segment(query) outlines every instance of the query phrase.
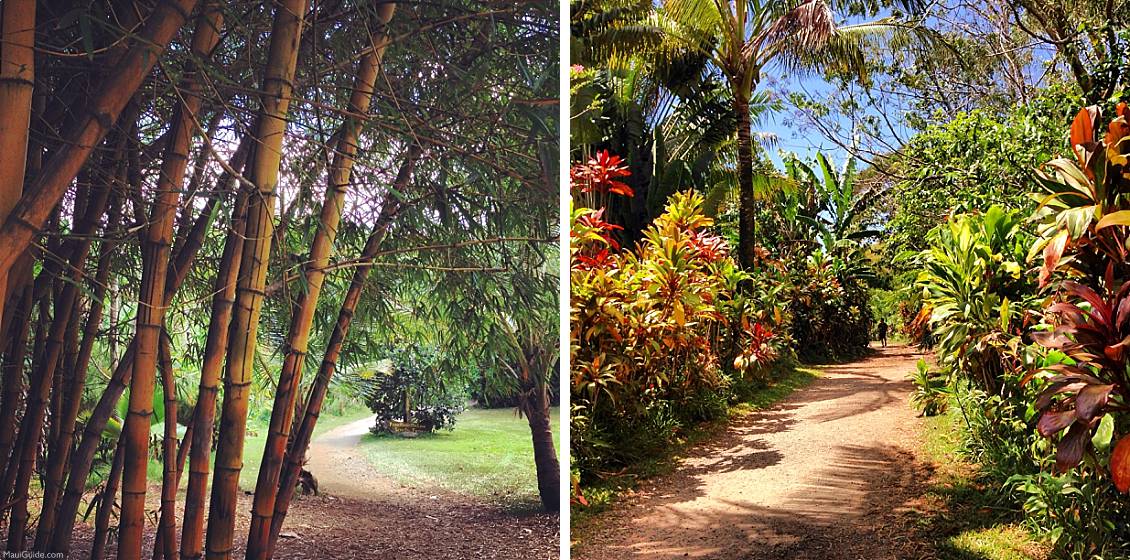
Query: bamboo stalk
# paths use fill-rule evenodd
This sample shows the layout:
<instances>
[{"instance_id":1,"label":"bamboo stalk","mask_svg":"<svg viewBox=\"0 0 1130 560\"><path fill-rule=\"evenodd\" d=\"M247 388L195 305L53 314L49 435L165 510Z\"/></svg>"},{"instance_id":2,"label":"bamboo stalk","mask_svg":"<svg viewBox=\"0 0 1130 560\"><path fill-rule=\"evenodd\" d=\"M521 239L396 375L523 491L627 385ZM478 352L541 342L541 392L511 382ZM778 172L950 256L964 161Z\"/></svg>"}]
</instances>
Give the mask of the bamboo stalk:
<instances>
[{"instance_id":1,"label":"bamboo stalk","mask_svg":"<svg viewBox=\"0 0 1130 560\"><path fill-rule=\"evenodd\" d=\"M69 553L75 519L82 499L95 454L101 441L101 434L132 377L135 343L131 341L113 371L103 392L87 420L80 445L73 454L65 491L56 526L51 539L51 552ZM165 290L162 310L166 309L183 282L202 245L202 238L196 242L185 242L181 251L172 261ZM226 174L221 180L221 185L225 178L231 180Z\"/></svg>"},{"instance_id":2,"label":"bamboo stalk","mask_svg":"<svg viewBox=\"0 0 1130 560\"><path fill-rule=\"evenodd\" d=\"M347 188L356 154L360 123L352 117L347 117L337 134L337 146L328 174L327 188L321 210L318 228L312 241L306 275L306 288L301 294L297 312L293 315L285 345L284 363L279 373L268 433L254 496L246 558L260 560L267 558L270 529L286 445L289 439L313 320L340 221ZM388 40L384 31L394 14L395 4L389 3L378 6L377 22L380 30L376 41L381 45L359 61L349 105L349 114L360 115L368 113L380 63Z\"/></svg>"},{"instance_id":3,"label":"bamboo stalk","mask_svg":"<svg viewBox=\"0 0 1130 560\"><path fill-rule=\"evenodd\" d=\"M36 458L46 416L46 407L64 347L64 337L70 322L76 317L72 310L76 307L85 264L91 243L90 238L85 238L68 245L69 274L70 280L65 283L55 299L54 313L49 330L41 367L36 368L34 377L28 391L27 403L16 450L20 453L19 468L13 489L14 506L12 520L9 525L8 545L11 550L22 550L26 530L28 493L31 479L35 471ZM98 189L91 195L93 199L74 231L86 236L93 232L107 205L110 189L104 186ZM41 273L52 279L52 270L49 266Z\"/></svg>"},{"instance_id":4,"label":"bamboo stalk","mask_svg":"<svg viewBox=\"0 0 1130 560\"><path fill-rule=\"evenodd\" d=\"M65 400L66 408L60 412L56 420L60 425L60 436L50 449L44 488L44 499L36 536L35 550L46 550L49 546L56 519L58 501L62 492L65 469L69 462L75 431L75 426L81 406L82 396L95 342L98 338L103 312L105 295L113 253L117 246L117 242L105 241L101 244L90 307L77 355L74 360L72 382ZM107 226L116 222L120 207L115 199Z\"/></svg>"},{"instance_id":5,"label":"bamboo stalk","mask_svg":"<svg viewBox=\"0 0 1130 560\"><path fill-rule=\"evenodd\" d=\"M0 114L0 216L7 217L22 195L25 178L35 75L35 40L36 0L5 0L0 19L0 105L5 109ZM0 317L3 315L7 289L8 271L6 267L0 274Z\"/></svg>"},{"instance_id":6,"label":"bamboo stalk","mask_svg":"<svg viewBox=\"0 0 1130 560\"><path fill-rule=\"evenodd\" d=\"M281 475L277 499L271 522L266 557L271 557L275 550L279 533L294 495L296 485L315 426L346 337L349 331L355 310L372 265L363 265L356 268L341 307L318 372L311 386L301 423L295 433L285 456L285 464ZM362 252L361 259L368 259L379 250L389 226L402 205L390 194L384 205ZM409 181L420 152L417 146L413 144L399 170L391 192L404 192Z\"/></svg>"},{"instance_id":7,"label":"bamboo stalk","mask_svg":"<svg viewBox=\"0 0 1130 560\"><path fill-rule=\"evenodd\" d=\"M176 210L188 160L189 147L193 138L195 117L201 108L200 85L191 66L182 81L181 89L185 92L175 111L158 182L156 196L142 247L144 253L142 278L137 317L133 371L130 387L129 410L126 418L127 434L122 485L122 507L118 535L118 557L122 559L140 558L145 517L146 476L148 455L148 430L152 409L161 330L163 324L166 286ZM206 57L219 41L219 26L222 21L222 14L218 2L208 1L198 17L191 48L194 57ZM167 532L165 558L173 557L176 541L172 536L173 527L161 527ZM176 522L170 510L164 518L167 522Z\"/></svg>"},{"instance_id":8,"label":"bamboo stalk","mask_svg":"<svg viewBox=\"0 0 1130 560\"><path fill-rule=\"evenodd\" d=\"M27 346L31 324L30 315L33 303L33 286L25 286L20 297L19 304L14 310L12 320L16 328L14 335L9 341L3 359L3 377L0 400L0 458L10 465L8 458L14 446L17 421L16 413L23 401L23 375Z\"/></svg>"},{"instance_id":9,"label":"bamboo stalk","mask_svg":"<svg viewBox=\"0 0 1130 560\"><path fill-rule=\"evenodd\" d=\"M230 320L234 303L243 241L242 235L248 200L248 189L240 188L232 215L230 231L226 239L223 253L215 281L215 294L212 301L209 327L201 370L199 389L193 424L193 439L189 462L189 478L186 493L181 546L181 559L196 559L201 557L203 550L204 508L211 455L213 430L220 375L223 367L228 342Z\"/></svg>"},{"instance_id":10,"label":"bamboo stalk","mask_svg":"<svg viewBox=\"0 0 1130 560\"><path fill-rule=\"evenodd\" d=\"M170 338L163 329L159 345L159 367L161 374L165 408L163 448L163 471L160 514L157 538L154 543L153 558L162 558L171 560L177 555L177 542L175 538L176 522L176 494L179 481L179 469L177 437L177 408L175 374L172 361Z\"/></svg>"},{"instance_id":11,"label":"bamboo stalk","mask_svg":"<svg viewBox=\"0 0 1130 560\"><path fill-rule=\"evenodd\" d=\"M155 7L139 37L132 43L128 51L116 65L116 72L106 80L92 100L85 114L71 130L62 136L70 141L53 155L10 213L0 228L0 275L6 274L28 246L34 236L47 219L96 146L98 146L175 34L184 23L196 4L196 0L166 0Z\"/></svg>"},{"instance_id":12,"label":"bamboo stalk","mask_svg":"<svg viewBox=\"0 0 1130 560\"><path fill-rule=\"evenodd\" d=\"M258 329L272 238L272 220L284 136L306 6L306 0L282 0L276 9L271 36L259 116L255 137L259 142L249 163L249 178L258 190L249 200L236 301L231 320L219 442L217 446L206 541L206 554L208 559L226 559L231 557L235 518L235 510L246 425L249 390L253 372Z\"/></svg>"},{"instance_id":13,"label":"bamboo stalk","mask_svg":"<svg viewBox=\"0 0 1130 560\"><path fill-rule=\"evenodd\" d=\"M116 498L124 464L124 448L120 444L115 446L111 467L101 494L101 500L96 514L94 535L92 545L91 560L101 560L105 555L110 518ZM119 440L123 439L124 434L120 434Z\"/></svg>"}]
</instances>

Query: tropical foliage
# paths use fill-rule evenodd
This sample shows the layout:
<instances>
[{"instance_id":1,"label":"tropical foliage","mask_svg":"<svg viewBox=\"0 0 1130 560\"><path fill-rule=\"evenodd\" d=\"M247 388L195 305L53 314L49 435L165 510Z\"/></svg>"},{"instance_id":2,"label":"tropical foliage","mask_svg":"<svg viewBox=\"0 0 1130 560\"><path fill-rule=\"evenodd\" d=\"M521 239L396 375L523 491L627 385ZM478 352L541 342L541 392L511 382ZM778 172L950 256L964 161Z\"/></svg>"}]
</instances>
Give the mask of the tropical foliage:
<instances>
[{"instance_id":1,"label":"tropical foliage","mask_svg":"<svg viewBox=\"0 0 1130 560\"><path fill-rule=\"evenodd\" d=\"M1126 137L1125 105L1118 104L1116 117L1105 122L1098 107L1089 107L1076 114L1068 137L1071 156L1051 160L1033 173L1035 205L1025 210L1006 210L993 206L982 214L954 215L929 236L930 247L921 254L918 285L938 338L938 357L958 391L958 404L970 420L968 442L988 469L1009 485L1035 528L1048 534L1060 550L1075 557L1119 557L1127 553L1130 537L1124 524L1108 521L1129 508L1127 471L1130 435L1126 378L1130 357L1121 350L1126 338L1128 278L1125 243L1130 187L1124 172Z\"/></svg>"}]
</instances>

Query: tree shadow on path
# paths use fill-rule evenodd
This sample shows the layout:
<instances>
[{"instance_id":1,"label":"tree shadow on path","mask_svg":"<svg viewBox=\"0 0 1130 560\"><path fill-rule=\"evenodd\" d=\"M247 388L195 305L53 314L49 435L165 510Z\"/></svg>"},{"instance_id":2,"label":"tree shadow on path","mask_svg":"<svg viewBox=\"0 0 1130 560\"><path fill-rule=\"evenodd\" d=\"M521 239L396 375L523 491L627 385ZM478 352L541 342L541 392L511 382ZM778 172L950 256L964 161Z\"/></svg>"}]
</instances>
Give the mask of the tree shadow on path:
<instances>
[{"instance_id":1,"label":"tree shadow on path","mask_svg":"<svg viewBox=\"0 0 1130 560\"><path fill-rule=\"evenodd\" d=\"M641 489L611 511L578 528L574 559L667 558L774 559L926 559L935 557L912 526L922 517L917 508L933 470L910 451L917 448L915 416L906 401L912 386L907 377L919 356L908 349L891 346L860 362L825 367L823 377L772 408L735 419L726 431L689 450L672 473L641 482Z\"/></svg>"}]
</instances>

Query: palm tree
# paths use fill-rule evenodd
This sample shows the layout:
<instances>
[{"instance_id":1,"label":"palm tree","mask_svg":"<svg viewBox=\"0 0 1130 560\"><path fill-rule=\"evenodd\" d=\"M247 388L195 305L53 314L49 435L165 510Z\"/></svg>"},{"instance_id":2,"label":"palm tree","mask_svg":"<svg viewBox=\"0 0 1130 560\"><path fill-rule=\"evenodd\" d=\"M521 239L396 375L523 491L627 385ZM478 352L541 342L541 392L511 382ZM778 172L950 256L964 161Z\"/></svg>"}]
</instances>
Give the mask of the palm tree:
<instances>
[{"instance_id":1,"label":"palm tree","mask_svg":"<svg viewBox=\"0 0 1130 560\"><path fill-rule=\"evenodd\" d=\"M858 73L862 79L866 76L865 45L868 40L888 39L920 29L915 24L897 16L864 23L845 25L835 19L830 2L823 0L750 0L746 1L700 0L666 0L661 7L641 20L624 22L609 29L602 42L612 45L604 47L614 53L635 49L648 51L658 56L673 56L679 53L672 45L705 56L714 70L720 74L729 89L736 118L737 179L739 194L739 261L747 268L755 264L756 215L752 210L756 204L751 127L751 104L765 68L774 63L793 69L818 68L828 71ZM917 2L909 1L900 6L912 13L917 11ZM871 5L872 11L885 1ZM622 47L614 46L617 41L623 41Z\"/></svg>"},{"instance_id":2,"label":"palm tree","mask_svg":"<svg viewBox=\"0 0 1130 560\"><path fill-rule=\"evenodd\" d=\"M796 197L803 201L795 219L801 230L808 230L802 237L812 240L817 245L816 250L830 259L838 279L844 284L874 281L874 273L866 257L863 241L881 236L882 232L871 227L874 223L872 212L882 190L859 185L859 173L856 168L857 159L849 156L838 171L824 154L818 153L815 159L816 169L806 163L794 158L786 162L787 176L798 188Z\"/></svg>"}]
</instances>

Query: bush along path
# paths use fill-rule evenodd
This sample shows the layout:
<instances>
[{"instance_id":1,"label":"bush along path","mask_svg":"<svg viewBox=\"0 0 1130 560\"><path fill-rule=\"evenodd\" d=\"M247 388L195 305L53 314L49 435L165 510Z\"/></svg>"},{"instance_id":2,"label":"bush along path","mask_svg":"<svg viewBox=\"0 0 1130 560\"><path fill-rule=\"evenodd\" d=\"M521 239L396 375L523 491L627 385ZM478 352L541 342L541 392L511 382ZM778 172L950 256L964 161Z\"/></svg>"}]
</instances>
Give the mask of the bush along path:
<instances>
[{"instance_id":1,"label":"bush along path","mask_svg":"<svg viewBox=\"0 0 1130 560\"><path fill-rule=\"evenodd\" d=\"M672 473L644 481L636 493L610 511L584 521L574 530L574 558L587 560L645 558L858 559L930 558L907 521L933 470L916 459L919 446L916 412L907 404L912 385L908 379L919 356L912 348L892 345L861 361L824 368L821 378L767 410L750 413L735 420L724 433L691 449Z\"/></svg>"},{"instance_id":2,"label":"bush along path","mask_svg":"<svg viewBox=\"0 0 1130 560\"><path fill-rule=\"evenodd\" d=\"M312 441L306 467L318 480L319 494L297 496L280 535L276 558L300 559L347 558L355 560L400 559L441 559L556 560L559 555L559 515L536 512L517 512L448 491L402 484L375 471L357 446L374 422L372 416L331 430ZM246 531L250 523L251 495L240 493L234 558L242 556ZM89 528L82 524L77 528L80 544L75 548L79 558L88 550ZM151 543L154 536L151 531L145 535L145 543Z\"/></svg>"}]
</instances>

